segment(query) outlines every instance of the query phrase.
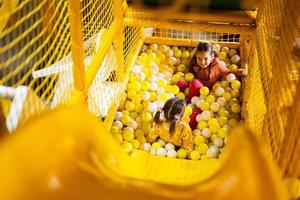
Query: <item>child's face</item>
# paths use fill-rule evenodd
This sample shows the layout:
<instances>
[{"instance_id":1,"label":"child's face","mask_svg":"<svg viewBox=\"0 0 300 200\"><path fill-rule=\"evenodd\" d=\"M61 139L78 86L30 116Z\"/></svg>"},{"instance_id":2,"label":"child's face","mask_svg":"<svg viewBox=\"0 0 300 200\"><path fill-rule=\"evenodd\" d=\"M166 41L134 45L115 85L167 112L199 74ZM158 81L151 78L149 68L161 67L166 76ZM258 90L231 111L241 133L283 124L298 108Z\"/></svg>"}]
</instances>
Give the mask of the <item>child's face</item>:
<instances>
[{"instance_id":1,"label":"child's face","mask_svg":"<svg viewBox=\"0 0 300 200\"><path fill-rule=\"evenodd\" d=\"M202 52L200 51L196 53L197 62L198 64L201 68L205 68L208 67L211 62L213 58L213 56L209 53L211 52Z\"/></svg>"}]
</instances>

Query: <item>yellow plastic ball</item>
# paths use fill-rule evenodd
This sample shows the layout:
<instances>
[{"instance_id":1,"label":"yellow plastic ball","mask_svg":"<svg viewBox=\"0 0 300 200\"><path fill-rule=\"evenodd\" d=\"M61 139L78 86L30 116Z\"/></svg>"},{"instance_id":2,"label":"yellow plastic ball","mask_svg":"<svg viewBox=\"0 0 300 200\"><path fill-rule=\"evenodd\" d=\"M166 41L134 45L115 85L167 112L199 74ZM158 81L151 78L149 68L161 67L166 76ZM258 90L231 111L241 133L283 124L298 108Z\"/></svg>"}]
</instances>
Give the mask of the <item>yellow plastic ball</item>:
<instances>
[{"instance_id":1,"label":"yellow plastic ball","mask_svg":"<svg viewBox=\"0 0 300 200\"><path fill-rule=\"evenodd\" d=\"M146 136L137 136L136 139L141 143L139 144L143 144L147 142L146 138L144 137Z\"/></svg>"},{"instance_id":2,"label":"yellow plastic ball","mask_svg":"<svg viewBox=\"0 0 300 200\"><path fill-rule=\"evenodd\" d=\"M127 115L123 115L120 119L121 122L126 125L129 125L132 119Z\"/></svg>"},{"instance_id":3,"label":"yellow plastic ball","mask_svg":"<svg viewBox=\"0 0 300 200\"><path fill-rule=\"evenodd\" d=\"M143 131L141 129L137 129L137 131L136 129L134 133L135 137L136 138L139 136L144 136L145 135Z\"/></svg>"},{"instance_id":4,"label":"yellow plastic ball","mask_svg":"<svg viewBox=\"0 0 300 200\"><path fill-rule=\"evenodd\" d=\"M145 122L150 122L152 120L152 116L150 112L143 112L142 115L142 120Z\"/></svg>"},{"instance_id":5,"label":"yellow plastic ball","mask_svg":"<svg viewBox=\"0 0 300 200\"><path fill-rule=\"evenodd\" d=\"M180 64L179 66L178 64L177 71L181 72L185 72L186 70L186 66L184 64Z\"/></svg>"},{"instance_id":6,"label":"yellow plastic ball","mask_svg":"<svg viewBox=\"0 0 300 200\"><path fill-rule=\"evenodd\" d=\"M152 127L152 124L148 122L143 122L142 125L142 127L141 127L144 133L147 134L151 131Z\"/></svg>"},{"instance_id":7,"label":"yellow plastic ball","mask_svg":"<svg viewBox=\"0 0 300 200\"><path fill-rule=\"evenodd\" d=\"M212 141L216 139L217 137L218 139L218 134L214 133L211 135L211 139Z\"/></svg>"},{"instance_id":8,"label":"yellow plastic ball","mask_svg":"<svg viewBox=\"0 0 300 200\"><path fill-rule=\"evenodd\" d=\"M183 50L182 57L184 58L188 58L190 55L189 51L185 50L184 52Z\"/></svg>"},{"instance_id":9,"label":"yellow plastic ball","mask_svg":"<svg viewBox=\"0 0 300 200\"><path fill-rule=\"evenodd\" d=\"M178 74L174 74L172 77L171 81L174 83L176 83L180 80L181 76Z\"/></svg>"},{"instance_id":10,"label":"yellow plastic ball","mask_svg":"<svg viewBox=\"0 0 300 200\"><path fill-rule=\"evenodd\" d=\"M201 155L200 156L200 152L197 150L192 150L194 151L190 152L190 159L193 160L199 160Z\"/></svg>"},{"instance_id":11,"label":"yellow plastic ball","mask_svg":"<svg viewBox=\"0 0 300 200\"><path fill-rule=\"evenodd\" d=\"M169 91L175 95L179 93L180 91L179 87L177 85L173 85L172 87L171 85L171 91Z\"/></svg>"},{"instance_id":12,"label":"yellow plastic ball","mask_svg":"<svg viewBox=\"0 0 300 200\"><path fill-rule=\"evenodd\" d=\"M126 110L131 111L133 111L135 107L134 103L130 101L126 101L125 106Z\"/></svg>"},{"instance_id":13,"label":"yellow plastic ball","mask_svg":"<svg viewBox=\"0 0 300 200\"><path fill-rule=\"evenodd\" d=\"M239 67L235 64L231 64L228 68L232 71L230 72L236 72L238 68Z\"/></svg>"},{"instance_id":14,"label":"yellow plastic ball","mask_svg":"<svg viewBox=\"0 0 300 200\"><path fill-rule=\"evenodd\" d=\"M229 116L229 112L226 110L221 110L220 109L219 114L220 117L224 117L228 118Z\"/></svg>"},{"instance_id":15,"label":"yellow plastic ball","mask_svg":"<svg viewBox=\"0 0 300 200\"><path fill-rule=\"evenodd\" d=\"M209 110L210 105L208 104L210 103L203 101L205 102L201 102L200 104L200 108L202 111L206 111Z\"/></svg>"},{"instance_id":16,"label":"yellow plastic ball","mask_svg":"<svg viewBox=\"0 0 300 200\"><path fill-rule=\"evenodd\" d=\"M192 82L190 81L194 80L194 74L192 73L187 73L185 76L185 80L189 82Z\"/></svg>"},{"instance_id":17,"label":"yellow plastic ball","mask_svg":"<svg viewBox=\"0 0 300 200\"><path fill-rule=\"evenodd\" d=\"M205 138L203 136L197 135L194 139L194 144L199 145L202 143L205 143Z\"/></svg>"},{"instance_id":18,"label":"yellow plastic ball","mask_svg":"<svg viewBox=\"0 0 300 200\"><path fill-rule=\"evenodd\" d=\"M214 91L219 87L221 87L221 83L220 82L216 82L213 86L212 88Z\"/></svg>"},{"instance_id":19,"label":"yellow plastic ball","mask_svg":"<svg viewBox=\"0 0 300 200\"><path fill-rule=\"evenodd\" d=\"M132 143L131 143L127 141L123 141L121 144L122 149L126 152L129 153L133 150L133 146Z\"/></svg>"},{"instance_id":20,"label":"yellow plastic ball","mask_svg":"<svg viewBox=\"0 0 300 200\"><path fill-rule=\"evenodd\" d=\"M203 155L204 154L206 154L206 152L208 149L208 145L204 143L202 143L198 145L197 149L199 152L199 153Z\"/></svg>"},{"instance_id":21,"label":"yellow plastic ball","mask_svg":"<svg viewBox=\"0 0 300 200\"><path fill-rule=\"evenodd\" d=\"M225 52L221 51L219 54L219 58L222 60L226 59L227 55Z\"/></svg>"},{"instance_id":22,"label":"yellow plastic ball","mask_svg":"<svg viewBox=\"0 0 300 200\"><path fill-rule=\"evenodd\" d=\"M155 92L150 92L150 97L149 101L153 101L152 102L156 100L157 98L157 93Z\"/></svg>"},{"instance_id":23,"label":"yellow plastic ball","mask_svg":"<svg viewBox=\"0 0 300 200\"><path fill-rule=\"evenodd\" d=\"M207 122L202 120L203 121L198 122L197 128L201 130L203 130L203 129L208 127L208 126Z\"/></svg>"},{"instance_id":24,"label":"yellow plastic ball","mask_svg":"<svg viewBox=\"0 0 300 200\"><path fill-rule=\"evenodd\" d=\"M203 86L202 88L201 86L200 93L201 95L205 97L209 94L209 88L205 86Z\"/></svg>"},{"instance_id":25,"label":"yellow plastic ball","mask_svg":"<svg viewBox=\"0 0 300 200\"><path fill-rule=\"evenodd\" d=\"M133 131L129 131L131 130L125 128L123 131L123 136L124 140L129 141L130 141L134 139L134 135Z\"/></svg>"},{"instance_id":26,"label":"yellow plastic ball","mask_svg":"<svg viewBox=\"0 0 300 200\"><path fill-rule=\"evenodd\" d=\"M220 138L224 138L228 137L228 130L225 128L220 128L218 131L218 135Z\"/></svg>"},{"instance_id":27,"label":"yellow plastic ball","mask_svg":"<svg viewBox=\"0 0 300 200\"><path fill-rule=\"evenodd\" d=\"M163 87L163 88L167 86L167 81L164 79L160 79L158 82L158 87Z\"/></svg>"},{"instance_id":28,"label":"yellow plastic ball","mask_svg":"<svg viewBox=\"0 0 300 200\"><path fill-rule=\"evenodd\" d=\"M144 109L142 104L138 104L140 105L136 105L135 108L135 112L140 113L144 110L142 109Z\"/></svg>"},{"instance_id":29,"label":"yellow plastic ball","mask_svg":"<svg viewBox=\"0 0 300 200\"><path fill-rule=\"evenodd\" d=\"M234 103L231 107L232 112L235 113L240 113L241 109L240 105L238 103Z\"/></svg>"},{"instance_id":30,"label":"yellow plastic ball","mask_svg":"<svg viewBox=\"0 0 300 200\"><path fill-rule=\"evenodd\" d=\"M185 159L187 156L187 151L184 149L179 149L177 152L177 157L181 159Z\"/></svg>"},{"instance_id":31,"label":"yellow plastic ball","mask_svg":"<svg viewBox=\"0 0 300 200\"><path fill-rule=\"evenodd\" d=\"M132 100L132 102L136 105L141 103L141 99L139 95L138 96L137 94L133 96L131 100ZM125 108L126 108L126 107L125 106Z\"/></svg>"},{"instance_id":32,"label":"yellow plastic ball","mask_svg":"<svg viewBox=\"0 0 300 200\"><path fill-rule=\"evenodd\" d=\"M184 115L189 116L191 115L193 111L191 107L190 106L186 106L185 109Z\"/></svg>"},{"instance_id":33,"label":"yellow plastic ball","mask_svg":"<svg viewBox=\"0 0 300 200\"><path fill-rule=\"evenodd\" d=\"M149 90L150 88L150 83L147 81L143 81L141 85L141 88L144 90Z\"/></svg>"},{"instance_id":34,"label":"yellow plastic ball","mask_svg":"<svg viewBox=\"0 0 300 200\"><path fill-rule=\"evenodd\" d=\"M110 132L113 134L118 134L120 132L118 127L113 125L111 128Z\"/></svg>"},{"instance_id":35,"label":"yellow plastic ball","mask_svg":"<svg viewBox=\"0 0 300 200\"><path fill-rule=\"evenodd\" d=\"M169 98L168 94L164 93L163 93L159 96L159 100L163 102L167 101Z\"/></svg>"},{"instance_id":36,"label":"yellow plastic ball","mask_svg":"<svg viewBox=\"0 0 300 200\"><path fill-rule=\"evenodd\" d=\"M237 80L233 80L231 83L231 88L234 89L240 89L241 87L241 83Z\"/></svg>"},{"instance_id":37,"label":"yellow plastic ball","mask_svg":"<svg viewBox=\"0 0 300 200\"><path fill-rule=\"evenodd\" d=\"M225 101L229 101L231 98L231 94L227 92L226 91L223 95L222 93L222 97L223 97L227 100Z\"/></svg>"},{"instance_id":38,"label":"yellow plastic ball","mask_svg":"<svg viewBox=\"0 0 300 200\"><path fill-rule=\"evenodd\" d=\"M154 142L151 146L152 149L156 150L160 148L161 148L161 144L158 142Z\"/></svg>"},{"instance_id":39,"label":"yellow plastic ball","mask_svg":"<svg viewBox=\"0 0 300 200\"><path fill-rule=\"evenodd\" d=\"M142 103L144 111L145 110L146 110L151 102L147 101L143 101Z\"/></svg>"},{"instance_id":40,"label":"yellow plastic ball","mask_svg":"<svg viewBox=\"0 0 300 200\"><path fill-rule=\"evenodd\" d=\"M220 125L217 123L211 123L209 127L210 132L213 133L217 133L220 128Z\"/></svg>"},{"instance_id":41,"label":"yellow plastic ball","mask_svg":"<svg viewBox=\"0 0 300 200\"><path fill-rule=\"evenodd\" d=\"M137 92L133 90L129 90L131 91L128 91L127 96L129 99L132 99L136 94L137 96Z\"/></svg>"},{"instance_id":42,"label":"yellow plastic ball","mask_svg":"<svg viewBox=\"0 0 300 200\"><path fill-rule=\"evenodd\" d=\"M177 58L181 57L182 53L182 51L180 50L175 50L174 52L174 56Z\"/></svg>"},{"instance_id":43,"label":"yellow plastic ball","mask_svg":"<svg viewBox=\"0 0 300 200\"><path fill-rule=\"evenodd\" d=\"M215 98L213 95L208 95L205 100L207 101L205 102L209 102L207 103L212 104L214 102L215 102L216 99Z\"/></svg>"},{"instance_id":44,"label":"yellow plastic ball","mask_svg":"<svg viewBox=\"0 0 300 200\"><path fill-rule=\"evenodd\" d=\"M179 92L176 96L182 99L185 99L185 94L181 92Z\"/></svg>"},{"instance_id":45,"label":"yellow plastic ball","mask_svg":"<svg viewBox=\"0 0 300 200\"><path fill-rule=\"evenodd\" d=\"M219 117L218 120L218 124L219 122L220 126L224 126L224 125L228 124L228 119L225 117Z\"/></svg>"}]
</instances>

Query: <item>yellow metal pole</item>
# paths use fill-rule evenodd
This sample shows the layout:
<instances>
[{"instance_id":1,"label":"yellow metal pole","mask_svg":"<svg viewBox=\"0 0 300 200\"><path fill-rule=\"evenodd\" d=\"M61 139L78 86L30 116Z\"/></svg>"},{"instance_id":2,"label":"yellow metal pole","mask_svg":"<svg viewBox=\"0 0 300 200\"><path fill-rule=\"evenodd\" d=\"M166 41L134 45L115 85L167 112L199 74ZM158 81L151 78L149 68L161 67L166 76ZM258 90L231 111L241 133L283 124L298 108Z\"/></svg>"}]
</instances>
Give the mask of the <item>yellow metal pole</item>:
<instances>
[{"instance_id":1,"label":"yellow metal pole","mask_svg":"<svg viewBox=\"0 0 300 200\"><path fill-rule=\"evenodd\" d=\"M73 65L73 71L75 86L76 90L83 91L84 91L85 87L84 72L84 55L83 40L81 23L80 2L81 1L75 0L68 0L69 14L70 25L71 37L71 46Z\"/></svg>"},{"instance_id":2,"label":"yellow metal pole","mask_svg":"<svg viewBox=\"0 0 300 200\"><path fill-rule=\"evenodd\" d=\"M246 26L236 25L224 24L208 23L186 22L172 22L165 20L158 20L142 19L127 17L126 16L125 21L126 25L133 26L140 26L151 27L169 29L189 30L192 31L202 31L217 32L224 33L241 34L252 35L255 31L255 27L253 26Z\"/></svg>"},{"instance_id":3,"label":"yellow metal pole","mask_svg":"<svg viewBox=\"0 0 300 200\"><path fill-rule=\"evenodd\" d=\"M116 75L117 73L117 78L118 80L122 80L124 72L124 60L123 43L125 39L124 34L124 29L123 10L123 6L124 6L121 1L122 0L115 0L114 2L113 0L114 16L114 17L120 20L120 34L116 37L114 39L114 47L116 58L117 66Z\"/></svg>"}]
</instances>

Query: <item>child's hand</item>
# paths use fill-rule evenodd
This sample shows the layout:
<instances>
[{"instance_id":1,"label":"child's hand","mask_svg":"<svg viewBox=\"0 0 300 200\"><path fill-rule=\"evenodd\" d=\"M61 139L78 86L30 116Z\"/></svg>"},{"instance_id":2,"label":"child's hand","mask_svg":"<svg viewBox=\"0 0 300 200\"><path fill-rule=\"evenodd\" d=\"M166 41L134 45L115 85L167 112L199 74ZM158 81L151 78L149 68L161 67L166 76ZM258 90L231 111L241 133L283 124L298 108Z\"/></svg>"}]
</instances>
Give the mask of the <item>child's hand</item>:
<instances>
[{"instance_id":1,"label":"child's hand","mask_svg":"<svg viewBox=\"0 0 300 200\"><path fill-rule=\"evenodd\" d=\"M241 68L237 70L236 73L237 76L247 76L248 74L248 70L246 69L241 69Z\"/></svg>"},{"instance_id":2,"label":"child's hand","mask_svg":"<svg viewBox=\"0 0 300 200\"><path fill-rule=\"evenodd\" d=\"M197 65L193 67L193 70L197 73L200 69L201 68Z\"/></svg>"}]
</instances>

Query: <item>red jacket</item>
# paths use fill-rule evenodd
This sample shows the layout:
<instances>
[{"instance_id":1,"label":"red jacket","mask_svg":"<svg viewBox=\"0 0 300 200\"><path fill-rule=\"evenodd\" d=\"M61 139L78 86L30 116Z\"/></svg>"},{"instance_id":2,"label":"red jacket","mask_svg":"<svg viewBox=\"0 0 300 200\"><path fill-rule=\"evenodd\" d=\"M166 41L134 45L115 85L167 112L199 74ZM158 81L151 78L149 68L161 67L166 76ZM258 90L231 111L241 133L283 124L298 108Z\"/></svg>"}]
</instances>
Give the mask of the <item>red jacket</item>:
<instances>
[{"instance_id":1,"label":"red jacket","mask_svg":"<svg viewBox=\"0 0 300 200\"><path fill-rule=\"evenodd\" d=\"M208 67L204 69L197 65L193 67L193 70L196 78L200 80L204 85L208 87L212 87L214 83L215 83L222 77L228 74L230 71L226 66L224 62L221 62L218 58L214 58ZM194 69L197 68L196 70Z\"/></svg>"}]
</instances>

